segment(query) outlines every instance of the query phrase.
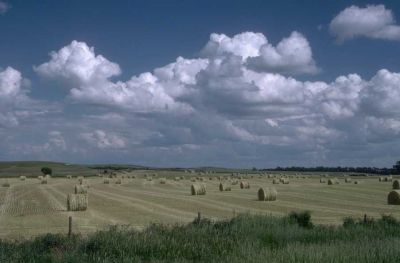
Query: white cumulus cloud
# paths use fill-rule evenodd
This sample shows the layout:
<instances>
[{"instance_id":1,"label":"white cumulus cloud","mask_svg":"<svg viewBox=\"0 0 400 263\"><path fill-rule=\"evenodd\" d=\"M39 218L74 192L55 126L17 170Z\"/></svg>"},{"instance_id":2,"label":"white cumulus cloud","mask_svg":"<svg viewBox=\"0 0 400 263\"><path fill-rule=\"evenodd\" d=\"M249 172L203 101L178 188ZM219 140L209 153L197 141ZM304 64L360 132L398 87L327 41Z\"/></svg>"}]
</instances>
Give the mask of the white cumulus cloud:
<instances>
[{"instance_id":1,"label":"white cumulus cloud","mask_svg":"<svg viewBox=\"0 0 400 263\"><path fill-rule=\"evenodd\" d=\"M330 24L330 30L333 35L336 36L339 42L358 37L365 37L377 39L395 40L400 41L400 26L396 24L394 16L391 10L386 9L384 5L368 5L365 7L359 7L353 5L341 11L338 15L334 17Z\"/></svg>"}]
</instances>

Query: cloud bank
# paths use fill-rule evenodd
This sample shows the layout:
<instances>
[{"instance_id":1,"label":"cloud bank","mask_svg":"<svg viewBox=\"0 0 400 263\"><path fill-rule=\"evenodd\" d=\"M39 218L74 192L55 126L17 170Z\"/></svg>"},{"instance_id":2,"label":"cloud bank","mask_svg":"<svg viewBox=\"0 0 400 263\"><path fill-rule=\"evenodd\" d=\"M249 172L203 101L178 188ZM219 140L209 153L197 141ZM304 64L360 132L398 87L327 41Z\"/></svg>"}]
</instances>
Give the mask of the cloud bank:
<instances>
[{"instance_id":1,"label":"cloud bank","mask_svg":"<svg viewBox=\"0 0 400 263\"><path fill-rule=\"evenodd\" d=\"M126 80L118 79L121 73L120 66L100 54L96 54L95 49L84 42L74 41L58 50L50 53L50 60L33 68L44 81L55 81L68 91L68 99L63 102L64 114L45 116L50 122L46 125L40 122L30 123L24 120L21 124L14 110L0 114L0 122L15 130L16 125L29 126L37 138L37 144L23 140L24 134L20 129L3 145L16 155L35 156L40 152L44 156L53 156L93 162L117 160L123 162L173 166L202 165L253 166L264 167L282 165L379 165L391 163L395 155L400 154L400 109L400 74L386 69L379 70L372 78L366 79L355 73L339 76L331 82L298 80L298 76L302 74L304 78L319 71L309 41L301 33L294 31L275 45L260 33L246 32L231 36L213 33L196 58L179 57L169 64L131 77ZM18 109L24 100L33 101L21 87L22 77L18 71L8 68L0 74L0 99L10 103L8 108ZM79 112L71 115L66 113L74 110ZM42 117L35 115L34 120ZM44 129L48 132L40 133Z\"/></svg>"}]
</instances>

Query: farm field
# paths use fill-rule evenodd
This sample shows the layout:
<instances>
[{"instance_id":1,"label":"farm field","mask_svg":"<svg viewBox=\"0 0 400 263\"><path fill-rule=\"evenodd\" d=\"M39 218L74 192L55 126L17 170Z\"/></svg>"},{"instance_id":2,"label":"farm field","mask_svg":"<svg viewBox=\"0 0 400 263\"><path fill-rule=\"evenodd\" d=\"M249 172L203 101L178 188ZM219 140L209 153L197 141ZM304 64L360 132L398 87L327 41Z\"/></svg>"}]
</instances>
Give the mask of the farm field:
<instances>
[{"instance_id":1,"label":"farm field","mask_svg":"<svg viewBox=\"0 0 400 263\"><path fill-rule=\"evenodd\" d=\"M345 183L344 177L338 177L340 184L330 185L320 182L320 175L314 175L307 178L290 178L290 184L272 184L273 179L256 174L242 180L249 181L250 189L240 189L239 184L232 185L229 174L209 174L201 176L207 187L207 195L192 196L190 192L191 178L200 177L181 172L161 171L137 171L129 173L119 173L116 178L110 178L109 184L103 184L103 177L88 177L84 179L88 186L89 203L87 211L71 212L67 211L66 202L67 194L74 192L74 186L78 184L78 178L50 178L47 184L41 184L38 179L30 178L22 181L17 178L1 179L1 183L8 181L11 187L0 187L0 237L14 239L26 238L46 233L66 233L68 229L68 217L73 216L73 231L85 234L101 229L113 224L129 225L138 229L143 229L151 223L177 224L191 222L200 211L202 216L214 219L227 219L240 213L279 215L286 215L292 211L307 210L311 211L314 223L321 224L340 224L345 216L361 217L365 214L377 218L384 214L390 214L400 220L400 211L399 206L387 205L387 195L392 187L392 182L379 182L377 177L362 177L352 178L352 183ZM256 200L259 187L275 187L278 192L278 200L271 202L264 202ZM229 178L221 181L233 187L231 191L220 192L218 176ZM143 175L157 173L156 177L149 181ZM166 178L165 184L161 184L161 178ZM179 176L184 178L178 181L173 180ZM354 184L354 180L360 180L361 184ZM116 184L117 179L121 179L121 184ZM127 178L133 175L137 178Z\"/></svg>"}]
</instances>

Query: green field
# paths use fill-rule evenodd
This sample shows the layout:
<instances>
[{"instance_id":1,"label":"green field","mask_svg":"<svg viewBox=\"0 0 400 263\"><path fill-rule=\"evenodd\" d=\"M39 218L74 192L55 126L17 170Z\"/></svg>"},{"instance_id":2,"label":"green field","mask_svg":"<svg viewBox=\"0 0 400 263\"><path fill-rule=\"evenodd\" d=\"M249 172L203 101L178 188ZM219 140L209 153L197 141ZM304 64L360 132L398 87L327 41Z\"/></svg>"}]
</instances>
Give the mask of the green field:
<instances>
[{"instance_id":1,"label":"green field","mask_svg":"<svg viewBox=\"0 0 400 263\"><path fill-rule=\"evenodd\" d=\"M28 177L36 177L42 175L41 170L42 167L50 167L53 171L53 176L60 176L64 177L69 174L74 175L93 176L98 172L95 170L83 165L69 164L66 163L50 162L24 161L18 162L0 162L0 178L25 176Z\"/></svg>"},{"instance_id":2,"label":"green field","mask_svg":"<svg viewBox=\"0 0 400 263\"><path fill-rule=\"evenodd\" d=\"M129 225L137 229L142 229L152 223L163 223L170 224L191 222L199 212L204 216L213 219L227 219L242 213L265 215L286 215L292 211L307 210L311 211L314 223L339 225L346 216L361 217L365 214L372 217L379 217L383 214L390 214L400 219L400 207L387 204L387 195L391 188L391 182L379 182L377 177L362 177L352 178L353 183L345 183L343 177L338 177L341 184L335 185L320 184L320 175L315 174L307 178L291 178L289 184L272 185L272 178L255 174L252 179L250 174L242 180L250 181L250 189L240 189L239 184L231 185L232 192L220 192L218 188L220 182L216 176L223 176L222 181L230 185L232 180L228 174L214 174L200 175L181 172L144 170L127 173L118 173L117 177L122 178L122 185L116 184L116 178L110 179L110 184L104 184L102 177L88 177L84 179L90 187L88 211L70 212L66 210L66 195L74 192L74 187L79 181L75 178L50 178L47 184L41 184L37 178L29 178L23 181L16 178L0 179L2 183L6 181L10 182L10 187L0 187L0 238L25 238L46 233L67 233L68 217L73 216L73 231L85 234L104 228L112 224L120 224ZM278 200L273 202L265 202L257 201L257 190L261 187L272 187L278 190ZM202 177L207 187L207 194L203 196L190 196L191 177ZM143 175L157 173L157 177L149 182ZM184 180L176 181L172 179L177 176L183 176ZM159 178L167 178L166 184L161 184ZM353 184L354 180L359 180L361 184ZM126 178L134 174L136 178Z\"/></svg>"}]
</instances>

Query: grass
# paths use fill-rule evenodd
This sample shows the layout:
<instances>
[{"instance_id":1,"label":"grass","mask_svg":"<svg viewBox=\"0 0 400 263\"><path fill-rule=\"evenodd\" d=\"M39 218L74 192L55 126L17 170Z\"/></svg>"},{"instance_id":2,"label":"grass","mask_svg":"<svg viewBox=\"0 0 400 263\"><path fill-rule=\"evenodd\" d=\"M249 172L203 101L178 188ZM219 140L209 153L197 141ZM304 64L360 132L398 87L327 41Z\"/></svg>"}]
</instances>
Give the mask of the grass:
<instances>
[{"instance_id":1,"label":"grass","mask_svg":"<svg viewBox=\"0 0 400 263\"><path fill-rule=\"evenodd\" d=\"M0 262L6 262L290 262L350 262L354 263L363 262L400 262L400 224L395 218L388 217L366 223L361 220L354 220L354 223L341 226L310 226L304 227L290 216L278 217L243 214L229 220L215 222L205 219L185 225L172 225L152 224L143 231L136 231L126 226L114 226L104 231L99 231L88 236L75 235L70 238L64 235L49 234L25 241L0 241Z\"/></svg>"}]
</instances>

